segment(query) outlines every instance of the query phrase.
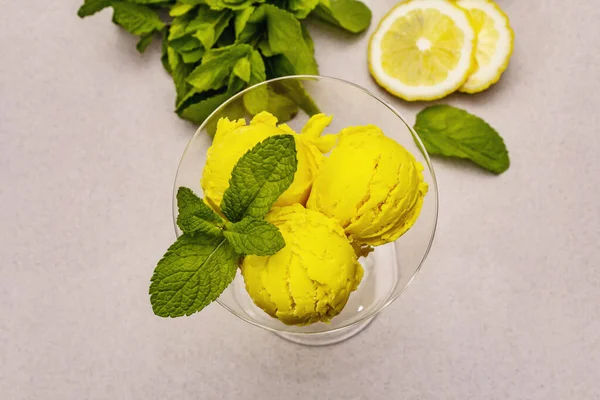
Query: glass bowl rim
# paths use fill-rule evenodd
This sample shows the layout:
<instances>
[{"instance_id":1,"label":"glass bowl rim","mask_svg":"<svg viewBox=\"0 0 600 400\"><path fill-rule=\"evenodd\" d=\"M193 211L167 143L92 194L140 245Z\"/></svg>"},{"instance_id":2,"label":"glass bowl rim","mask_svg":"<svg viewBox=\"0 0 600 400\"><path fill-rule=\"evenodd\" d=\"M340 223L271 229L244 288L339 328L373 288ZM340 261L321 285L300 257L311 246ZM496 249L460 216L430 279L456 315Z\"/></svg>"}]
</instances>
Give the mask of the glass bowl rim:
<instances>
[{"instance_id":1,"label":"glass bowl rim","mask_svg":"<svg viewBox=\"0 0 600 400\"><path fill-rule=\"evenodd\" d=\"M319 75L291 75L272 79L253 85L236 94L224 102L206 118L189 141L182 155L176 171L172 196L172 204L173 220L176 237L180 237L177 222L177 204L176 199L177 189L177 180L183 161L192 142L199 136L213 116L248 92L260 86L283 80L316 80L333 81L355 87L376 100L392 112L405 124L416 143L424 158L431 175L431 181L429 192L435 194L435 202L433 227L427 247L416 269L404 287L395 295L389 297L381 306L353 322L342 325L333 329L314 332L294 332L263 325L251 319L241 315L217 298L216 302L237 317L250 324L275 333L283 332L287 334L302 335L322 335L340 331L362 323L378 314L399 298L410 285L418 274L427 258L433 244L437 228L439 209L439 195L436 175L429 154L421 140L412 127L396 109L387 101L359 85L341 78Z\"/></svg>"}]
</instances>

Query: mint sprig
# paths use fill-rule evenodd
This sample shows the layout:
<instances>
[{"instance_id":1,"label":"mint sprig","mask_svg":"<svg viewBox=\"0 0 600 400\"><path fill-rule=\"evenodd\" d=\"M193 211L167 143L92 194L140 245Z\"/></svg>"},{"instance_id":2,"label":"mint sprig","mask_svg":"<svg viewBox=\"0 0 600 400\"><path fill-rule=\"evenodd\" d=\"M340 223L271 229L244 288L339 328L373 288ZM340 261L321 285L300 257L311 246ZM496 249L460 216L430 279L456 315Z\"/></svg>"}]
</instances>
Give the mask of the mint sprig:
<instances>
[{"instance_id":1,"label":"mint sprig","mask_svg":"<svg viewBox=\"0 0 600 400\"><path fill-rule=\"evenodd\" d=\"M297 167L295 140L291 134L269 137L242 156L233 170L229 188L225 192L221 211L230 221L225 220L188 188L180 187L177 194L178 212L177 224L183 233L158 263L152 277L149 291L151 304L155 314L162 317L178 317L198 312L216 299L234 279L238 265L245 255L265 256L274 254L285 246L285 242L277 227L263 219L277 198L292 184Z\"/></svg>"}]
</instances>

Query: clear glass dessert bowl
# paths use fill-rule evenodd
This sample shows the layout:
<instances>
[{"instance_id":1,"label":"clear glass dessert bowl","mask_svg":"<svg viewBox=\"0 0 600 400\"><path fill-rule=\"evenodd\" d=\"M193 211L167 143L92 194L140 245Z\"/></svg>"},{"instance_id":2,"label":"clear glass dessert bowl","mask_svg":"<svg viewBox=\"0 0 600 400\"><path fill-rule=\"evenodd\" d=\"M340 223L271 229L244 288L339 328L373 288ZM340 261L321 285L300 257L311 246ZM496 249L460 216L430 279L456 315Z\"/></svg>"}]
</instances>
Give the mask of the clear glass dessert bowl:
<instances>
[{"instance_id":1,"label":"clear glass dessert bowl","mask_svg":"<svg viewBox=\"0 0 600 400\"><path fill-rule=\"evenodd\" d=\"M173 195L173 215L176 222L177 212L176 191L183 185L203 197L200 181L217 120L225 116L231 119L245 118L248 122L252 117L244 106L244 100L254 99L253 92L267 89L284 95L298 106L298 111L291 120L285 121L294 131L299 132L312 114L318 110L334 117L331 125L326 129L325 133L336 133L345 127L373 124L381 128L385 134L406 148L424 167L423 176L429 187L421 212L414 226L394 242L379 246L368 256L359 258L364 270L364 276L357 290L352 293L343 311L328 323L321 322L306 326L289 326L270 316L254 304L246 290L244 279L239 270L232 284L222 293L217 302L238 317L252 324L271 331L288 340L305 345L326 345L344 340L358 333L370 323L376 315L400 296L423 265L433 241L438 217L438 196L436 178L428 155L418 136L397 111L385 101L357 85L335 78L316 76L294 76L267 81L247 89L228 100L209 116L192 138L183 155L176 176ZM181 233L175 222L175 229L178 237Z\"/></svg>"}]
</instances>

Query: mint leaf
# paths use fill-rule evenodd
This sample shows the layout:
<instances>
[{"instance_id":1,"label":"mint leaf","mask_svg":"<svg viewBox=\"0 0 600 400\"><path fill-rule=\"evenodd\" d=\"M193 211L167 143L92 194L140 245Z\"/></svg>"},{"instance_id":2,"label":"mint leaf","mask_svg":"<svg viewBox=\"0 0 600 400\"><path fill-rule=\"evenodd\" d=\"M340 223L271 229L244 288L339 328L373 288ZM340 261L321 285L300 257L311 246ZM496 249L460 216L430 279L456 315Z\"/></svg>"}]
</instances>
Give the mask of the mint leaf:
<instances>
[{"instance_id":1,"label":"mint leaf","mask_svg":"<svg viewBox=\"0 0 600 400\"><path fill-rule=\"evenodd\" d=\"M147 48L151 43L153 39L154 33L155 32L153 32L141 36L136 46L137 50L141 53L144 53Z\"/></svg>"},{"instance_id":2,"label":"mint leaf","mask_svg":"<svg viewBox=\"0 0 600 400\"><path fill-rule=\"evenodd\" d=\"M256 8L252 6L243 9L235 12L234 26L235 30L235 36L237 39L246 26L250 17L253 13Z\"/></svg>"},{"instance_id":3,"label":"mint leaf","mask_svg":"<svg viewBox=\"0 0 600 400\"><path fill-rule=\"evenodd\" d=\"M107 7L111 6L114 0L85 0L84 4L79 8L77 15L82 18L93 15L98 12Z\"/></svg>"},{"instance_id":4,"label":"mint leaf","mask_svg":"<svg viewBox=\"0 0 600 400\"><path fill-rule=\"evenodd\" d=\"M170 16L175 17L181 16L186 14L192 10L194 9L194 5L181 3L178 3L172 7L169 13Z\"/></svg>"},{"instance_id":5,"label":"mint leaf","mask_svg":"<svg viewBox=\"0 0 600 400\"><path fill-rule=\"evenodd\" d=\"M200 60L202 60L201 59L205 52L203 48L199 48L197 49L185 51L180 51L179 53L181 56L184 63L189 64L194 64Z\"/></svg>"},{"instance_id":6,"label":"mint leaf","mask_svg":"<svg viewBox=\"0 0 600 400\"><path fill-rule=\"evenodd\" d=\"M241 79L245 82L249 82L251 77L251 66L250 61L246 58L242 58L238 60L233 69L233 74Z\"/></svg>"},{"instance_id":7,"label":"mint leaf","mask_svg":"<svg viewBox=\"0 0 600 400\"><path fill-rule=\"evenodd\" d=\"M188 33L193 33L196 38L200 40L206 50L211 49L228 25L234 14L229 10L216 11L206 7L199 7L196 18L188 24L185 30Z\"/></svg>"},{"instance_id":8,"label":"mint leaf","mask_svg":"<svg viewBox=\"0 0 600 400\"><path fill-rule=\"evenodd\" d=\"M298 112L298 106L296 102L292 99L288 97L284 94L280 94L275 91L272 87L268 87L268 99L267 106L265 110L269 112L275 116L280 123L289 121L295 117Z\"/></svg>"},{"instance_id":9,"label":"mint leaf","mask_svg":"<svg viewBox=\"0 0 600 400\"><path fill-rule=\"evenodd\" d=\"M287 9L293 13L298 19L302 19L306 18L311 11L319 4L319 0L289 0Z\"/></svg>"},{"instance_id":10,"label":"mint leaf","mask_svg":"<svg viewBox=\"0 0 600 400\"><path fill-rule=\"evenodd\" d=\"M205 204L203 200L194 194L191 189L184 187L179 187L177 195L178 212L177 223L180 229L185 233L193 236L199 233L208 235L219 236L222 234L222 229L224 222L209 206Z\"/></svg>"},{"instance_id":11,"label":"mint leaf","mask_svg":"<svg viewBox=\"0 0 600 400\"><path fill-rule=\"evenodd\" d=\"M119 25L132 34L137 35L144 35L158 30L162 30L165 26L156 11L146 6L128 3L114 3L113 6L114 11L113 18L113 22Z\"/></svg>"},{"instance_id":12,"label":"mint leaf","mask_svg":"<svg viewBox=\"0 0 600 400\"><path fill-rule=\"evenodd\" d=\"M301 80L288 80L286 81L278 81L270 83L270 87L280 94L286 97L292 101L310 116L320 113L320 109L306 90L303 85ZM279 55L272 57L266 58L265 62L268 79L292 75L296 75L294 67L285 56Z\"/></svg>"},{"instance_id":13,"label":"mint leaf","mask_svg":"<svg viewBox=\"0 0 600 400\"><path fill-rule=\"evenodd\" d=\"M510 162L507 149L501 136L489 125L482 119L463 110L447 105L437 105L426 108L417 115L415 129L430 154L457 158L468 159L483 168L497 174L504 172L509 168Z\"/></svg>"},{"instance_id":14,"label":"mint leaf","mask_svg":"<svg viewBox=\"0 0 600 400\"><path fill-rule=\"evenodd\" d=\"M205 53L202 64L195 69L188 77L188 82L200 92L212 89L218 89L227 84L230 75L238 60L248 55L252 50L251 46L244 44L239 44L217 49L211 50Z\"/></svg>"},{"instance_id":15,"label":"mint leaf","mask_svg":"<svg viewBox=\"0 0 600 400\"><path fill-rule=\"evenodd\" d=\"M217 10L224 9L240 10L246 8L250 6L254 3L262 3L266 0L205 0L206 4L207 4L212 8Z\"/></svg>"},{"instance_id":16,"label":"mint leaf","mask_svg":"<svg viewBox=\"0 0 600 400\"><path fill-rule=\"evenodd\" d=\"M186 52L190 52L194 50L203 49L200 41L196 38L189 35L188 35L169 41L169 46L175 50L180 53Z\"/></svg>"},{"instance_id":17,"label":"mint leaf","mask_svg":"<svg viewBox=\"0 0 600 400\"><path fill-rule=\"evenodd\" d=\"M274 115L280 122L286 122L292 119L298 113L298 106L296 102L284 94L277 93L273 88L273 84L269 85L262 85L250 91L244 95L243 102L245 107L249 114L255 115L263 111L267 111ZM266 74L264 62L259 52L253 51L250 58L251 70L251 76L249 85L253 85L262 82L266 79Z\"/></svg>"},{"instance_id":18,"label":"mint leaf","mask_svg":"<svg viewBox=\"0 0 600 400\"><path fill-rule=\"evenodd\" d=\"M172 47L167 47L167 57L168 63L175 86L176 90L177 98L176 102L178 102L190 91L191 87L187 82L187 78L193 68L192 66L185 64L182 58Z\"/></svg>"},{"instance_id":19,"label":"mint leaf","mask_svg":"<svg viewBox=\"0 0 600 400\"><path fill-rule=\"evenodd\" d=\"M311 50L310 45L305 41L300 22L290 13L271 5L264 5L258 8L264 10L267 21L267 32L268 40L271 51L275 54L283 54L293 64L296 74L318 75L318 69L314 54Z\"/></svg>"},{"instance_id":20,"label":"mint leaf","mask_svg":"<svg viewBox=\"0 0 600 400\"><path fill-rule=\"evenodd\" d=\"M164 68L169 74L170 75L172 74L168 59L168 55L167 51L168 47L168 29L167 29L165 30L164 30L162 35L161 56L161 64L162 62Z\"/></svg>"},{"instance_id":21,"label":"mint leaf","mask_svg":"<svg viewBox=\"0 0 600 400\"><path fill-rule=\"evenodd\" d=\"M287 81L277 81L272 83L271 86L276 92L285 96L290 99L310 116L320 113L320 109L305 89L300 80L291 80ZM294 67L284 55L277 55L277 56L266 58L265 62L267 73L269 79L288 76L297 74Z\"/></svg>"},{"instance_id":22,"label":"mint leaf","mask_svg":"<svg viewBox=\"0 0 600 400\"><path fill-rule=\"evenodd\" d=\"M311 14L331 24L342 28L353 33L359 33L367 29L371 23L372 14L370 10L365 4L360 1L354 0L321 0L319 4Z\"/></svg>"},{"instance_id":23,"label":"mint leaf","mask_svg":"<svg viewBox=\"0 0 600 400\"><path fill-rule=\"evenodd\" d=\"M230 186L225 192L221 205L221 212L232 222L237 222L247 217L262 219L280 195L290 186L293 181L297 166L295 139L292 135L278 135L267 138L241 157L234 168L229 182Z\"/></svg>"},{"instance_id":24,"label":"mint leaf","mask_svg":"<svg viewBox=\"0 0 600 400\"><path fill-rule=\"evenodd\" d=\"M192 20L194 16L188 14L177 17L173 18L169 31L169 41L173 41L173 40L181 38L190 32L186 29Z\"/></svg>"},{"instance_id":25,"label":"mint leaf","mask_svg":"<svg viewBox=\"0 0 600 400\"><path fill-rule=\"evenodd\" d=\"M150 299L154 313L162 317L178 317L191 314L201 310L217 298L234 279L239 263L240 257L223 237L214 237L201 235L194 237L184 234L178 238L159 262L151 279L150 290Z\"/></svg>"},{"instance_id":26,"label":"mint leaf","mask_svg":"<svg viewBox=\"0 0 600 400\"><path fill-rule=\"evenodd\" d=\"M200 125L225 101L231 96L227 93L218 93L183 108L179 113L180 117L196 124Z\"/></svg>"},{"instance_id":27,"label":"mint leaf","mask_svg":"<svg viewBox=\"0 0 600 400\"><path fill-rule=\"evenodd\" d=\"M248 218L234 224L228 223L224 232L225 237L237 253L247 255L267 256L275 254L285 246L285 242L278 228L265 220Z\"/></svg>"},{"instance_id":28,"label":"mint leaf","mask_svg":"<svg viewBox=\"0 0 600 400\"><path fill-rule=\"evenodd\" d=\"M266 85L262 85L256 88L255 88L244 95L243 100L244 106L251 115L255 115L263 111L267 110L269 98L269 93ZM249 58L251 72L250 77L249 85L254 85L266 80L266 74L265 65L261 55L258 51L253 50Z\"/></svg>"}]
</instances>

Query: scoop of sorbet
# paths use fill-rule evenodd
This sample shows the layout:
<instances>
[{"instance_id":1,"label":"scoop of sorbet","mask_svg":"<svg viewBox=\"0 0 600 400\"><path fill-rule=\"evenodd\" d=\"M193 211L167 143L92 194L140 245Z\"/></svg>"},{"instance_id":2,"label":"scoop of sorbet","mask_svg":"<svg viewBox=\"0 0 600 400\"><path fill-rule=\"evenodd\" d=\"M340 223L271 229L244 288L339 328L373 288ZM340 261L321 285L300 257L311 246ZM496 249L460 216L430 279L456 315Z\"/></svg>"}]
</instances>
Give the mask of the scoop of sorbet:
<instances>
[{"instance_id":1,"label":"scoop of sorbet","mask_svg":"<svg viewBox=\"0 0 600 400\"><path fill-rule=\"evenodd\" d=\"M201 181L205 200L218 211L224 193L229 186L229 181L233 169L240 158L257 144L274 135L291 134L295 136L298 164L297 171L292 184L278 199L274 206L283 206L298 203L305 205L310 193L313 182L316 177L323 162L322 152L328 152L335 143L336 136L332 135L321 136L324 129L331 122L331 118L321 114L313 116L308 122L302 133L298 135L288 126L284 124L277 125L278 120L268 112L262 112L254 117L248 126L243 118L233 122L224 117L218 121L217 130L212 144L207 153L207 159Z\"/></svg>"},{"instance_id":2,"label":"scoop of sorbet","mask_svg":"<svg viewBox=\"0 0 600 400\"><path fill-rule=\"evenodd\" d=\"M289 325L305 325L321 321L326 322L340 313L347 302L350 295L358 286L363 276L363 270L342 228L333 220L316 211L308 210L297 204L292 206L273 209L267 216L267 220L277 226L286 242L286 246L275 255L266 257L246 256L241 267L247 291L256 305L272 316Z\"/></svg>"},{"instance_id":3,"label":"scoop of sorbet","mask_svg":"<svg viewBox=\"0 0 600 400\"><path fill-rule=\"evenodd\" d=\"M385 136L379 128L373 125L346 128L340 132L338 145L324 162L319 175L315 179L307 208L318 211L335 220L343 227L350 240L355 244L375 246L394 241L412 227L419 216L428 187L423 178L423 166L403 147L395 141Z\"/></svg>"}]
</instances>

